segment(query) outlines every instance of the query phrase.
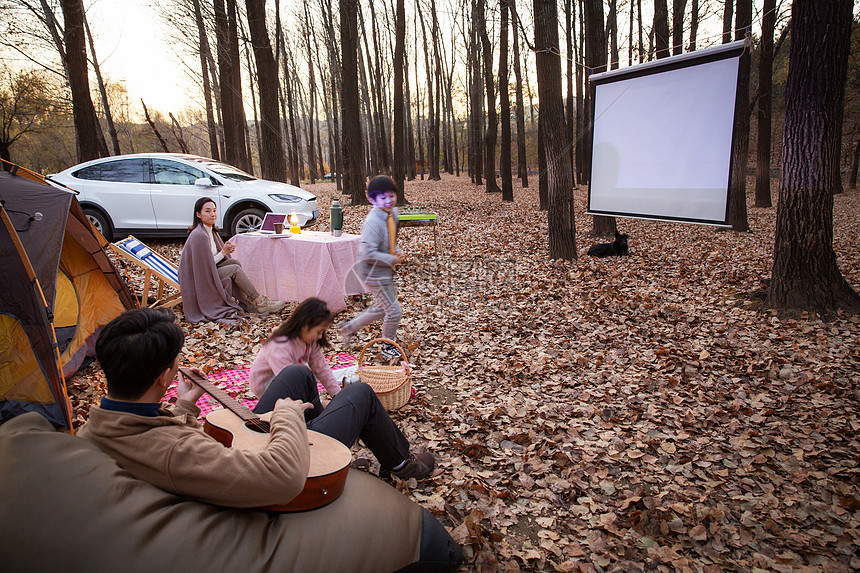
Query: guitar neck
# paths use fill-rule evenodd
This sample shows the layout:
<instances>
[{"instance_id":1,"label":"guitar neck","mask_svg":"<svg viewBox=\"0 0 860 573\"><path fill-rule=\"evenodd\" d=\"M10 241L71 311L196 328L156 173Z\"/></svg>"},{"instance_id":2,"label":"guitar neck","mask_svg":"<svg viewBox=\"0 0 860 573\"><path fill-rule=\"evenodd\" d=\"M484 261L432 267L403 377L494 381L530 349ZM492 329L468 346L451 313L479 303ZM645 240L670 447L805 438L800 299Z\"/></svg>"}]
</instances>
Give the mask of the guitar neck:
<instances>
[{"instance_id":1,"label":"guitar neck","mask_svg":"<svg viewBox=\"0 0 860 573\"><path fill-rule=\"evenodd\" d=\"M180 372L189 380L202 388L224 407L245 421L250 421L260 419L249 408L242 404L204 377L184 367L180 367Z\"/></svg>"}]
</instances>

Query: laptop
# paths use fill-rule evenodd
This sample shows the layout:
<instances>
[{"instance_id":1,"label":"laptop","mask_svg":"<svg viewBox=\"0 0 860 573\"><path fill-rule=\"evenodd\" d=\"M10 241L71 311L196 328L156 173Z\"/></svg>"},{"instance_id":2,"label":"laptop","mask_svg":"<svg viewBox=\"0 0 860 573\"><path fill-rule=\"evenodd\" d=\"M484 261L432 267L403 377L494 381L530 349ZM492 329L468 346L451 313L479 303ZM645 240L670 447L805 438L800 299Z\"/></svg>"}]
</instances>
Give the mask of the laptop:
<instances>
[{"instance_id":1,"label":"laptop","mask_svg":"<svg viewBox=\"0 0 860 573\"><path fill-rule=\"evenodd\" d=\"M285 223L287 216L286 214L281 214L269 212L265 214L262 225L259 232L265 234L271 234L275 232L274 223Z\"/></svg>"}]
</instances>

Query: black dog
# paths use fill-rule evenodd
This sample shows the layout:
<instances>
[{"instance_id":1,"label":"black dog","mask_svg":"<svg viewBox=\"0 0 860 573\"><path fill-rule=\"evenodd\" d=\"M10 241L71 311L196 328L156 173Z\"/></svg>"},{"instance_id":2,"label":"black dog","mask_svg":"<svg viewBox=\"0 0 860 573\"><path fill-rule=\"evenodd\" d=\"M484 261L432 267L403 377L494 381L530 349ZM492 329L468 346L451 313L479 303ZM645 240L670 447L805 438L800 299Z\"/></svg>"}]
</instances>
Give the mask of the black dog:
<instances>
[{"instance_id":1,"label":"black dog","mask_svg":"<svg viewBox=\"0 0 860 573\"><path fill-rule=\"evenodd\" d=\"M616 230L615 235L615 239L613 243L596 244L591 247L590 248L587 253L590 256L601 258L612 256L622 256L628 254L628 235L618 233Z\"/></svg>"}]
</instances>

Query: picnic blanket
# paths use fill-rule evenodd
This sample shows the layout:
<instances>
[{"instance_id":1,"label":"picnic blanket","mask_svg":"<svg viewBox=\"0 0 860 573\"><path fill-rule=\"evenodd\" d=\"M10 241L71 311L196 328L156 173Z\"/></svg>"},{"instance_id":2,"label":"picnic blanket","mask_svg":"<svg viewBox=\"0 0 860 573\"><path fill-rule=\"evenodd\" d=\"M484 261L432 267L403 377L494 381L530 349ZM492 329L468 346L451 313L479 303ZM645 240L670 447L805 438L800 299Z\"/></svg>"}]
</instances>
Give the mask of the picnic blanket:
<instances>
[{"instance_id":1,"label":"picnic blanket","mask_svg":"<svg viewBox=\"0 0 860 573\"><path fill-rule=\"evenodd\" d=\"M241 367L208 375L209 381L216 385L242 404L253 410L259 400L251 393L249 384L250 364L246 364ZM354 373L357 367L357 358L351 354L337 354L327 357L329 364L337 381L341 381L345 375ZM207 394L205 394L198 400L197 405L201 410L199 418L203 419L207 414L220 407L217 401ZM163 401L174 404L177 396L176 391L177 382L175 380L166 392ZM318 389L321 395L325 395L325 389L322 384L318 382Z\"/></svg>"}]
</instances>

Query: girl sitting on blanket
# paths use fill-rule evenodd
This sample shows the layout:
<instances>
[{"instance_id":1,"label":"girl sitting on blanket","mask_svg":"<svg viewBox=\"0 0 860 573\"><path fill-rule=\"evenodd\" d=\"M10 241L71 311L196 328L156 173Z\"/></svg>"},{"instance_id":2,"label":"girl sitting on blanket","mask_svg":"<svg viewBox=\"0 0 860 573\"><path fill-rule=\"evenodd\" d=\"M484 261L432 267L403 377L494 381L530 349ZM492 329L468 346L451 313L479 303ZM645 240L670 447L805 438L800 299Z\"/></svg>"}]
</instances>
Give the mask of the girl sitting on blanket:
<instances>
[{"instance_id":1,"label":"girl sitting on blanket","mask_svg":"<svg viewBox=\"0 0 860 573\"><path fill-rule=\"evenodd\" d=\"M428 452L410 453L407 439L394 423L370 386L359 383L342 388L338 385L322 352L322 347L330 347L325 332L334 319L323 299L309 298L298 305L290 317L276 329L264 344L252 365L250 373L250 388L260 399L253 412L260 414L271 411L280 398L290 398L312 404L312 409L304 410L307 428L334 437L350 448L359 437L378 459L384 473L392 473L402 479L414 478L423 479L431 474L434 466L434 456ZM317 386L317 377L332 397L331 401L324 409L321 403Z\"/></svg>"},{"instance_id":2,"label":"girl sitting on blanket","mask_svg":"<svg viewBox=\"0 0 860 573\"><path fill-rule=\"evenodd\" d=\"M183 300L184 317L191 322L211 321L232 322L242 315L242 311L266 314L279 311L285 306L284 302L271 300L259 294L243 270L240 262L231 256L236 246L230 242L224 243L214 225L217 219L217 209L214 200L208 197L197 199L194 207L193 224L189 229L189 235L181 254L179 269L179 279Z\"/></svg>"}]
</instances>

